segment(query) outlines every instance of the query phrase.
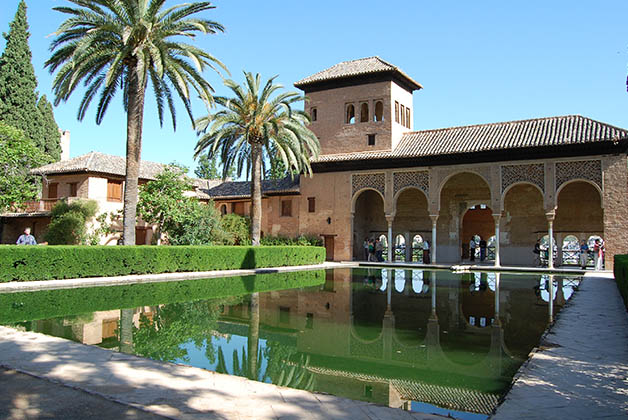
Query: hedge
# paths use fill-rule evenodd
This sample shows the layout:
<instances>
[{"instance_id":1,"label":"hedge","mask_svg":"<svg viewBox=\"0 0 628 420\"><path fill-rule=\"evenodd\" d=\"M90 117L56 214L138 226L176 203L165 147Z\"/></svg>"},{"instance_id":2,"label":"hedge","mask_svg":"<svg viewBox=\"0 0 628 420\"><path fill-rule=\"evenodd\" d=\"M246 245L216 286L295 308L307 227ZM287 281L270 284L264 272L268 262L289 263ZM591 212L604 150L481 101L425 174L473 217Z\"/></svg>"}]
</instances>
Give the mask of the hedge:
<instances>
[{"instance_id":1,"label":"hedge","mask_svg":"<svg viewBox=\"0 0 628 420\"><path fill-rule=\"evenodd\" d=\"M159 283L144 283L121 286L94 287L0 294L0 324L63 317L100 311L183 302L247 295L252 293L315 286L325 284L325 270L315 270L255 275L179 281Z\"/></svg>"},{"instance_id":2,"label":"hedge","mask_svg":"<svg viewBox=\"0 0 628 420\"><path fill-rule=\"evenodd\" d=\"M624 302L628 310L628 255L614 255L614 276L619 290L624 300Z\"/></svg>"},{"instance_id":3,"label":"hedge","mask_svg":"<svg viewBox=\"0 0 628 420\"><path fill-rule=\"evenodd\" d=\"M0 246L0 282L45 280L56 279L117 276L136 274L151 274L171 272L210 271L216 270L260 268L314 264L322 263L325 258L325 249L321 247L281 246L89 246L9 246Z\"/></svg>"}]
</instances>

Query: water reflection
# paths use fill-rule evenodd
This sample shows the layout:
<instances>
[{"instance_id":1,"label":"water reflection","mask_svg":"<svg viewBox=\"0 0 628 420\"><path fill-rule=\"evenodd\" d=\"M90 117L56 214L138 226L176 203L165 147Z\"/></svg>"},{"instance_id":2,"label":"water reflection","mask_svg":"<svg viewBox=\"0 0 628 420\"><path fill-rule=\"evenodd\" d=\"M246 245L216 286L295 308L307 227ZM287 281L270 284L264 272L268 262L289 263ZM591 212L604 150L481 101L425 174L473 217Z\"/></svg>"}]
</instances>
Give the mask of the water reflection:
<instances>
[{"instance_id":1,"label":"water reflection","mask_svg":"<svg viewBox=\"0 0 628 420\"><path fill-rule=\"evenodd\" d=\"M255 291L245 296L219 297L183 302L151 304L137 309L97 312L89 318L73 319L70 328L48 328L45 324L70 325L68 316L50 321L22 322L23 328L53 333L63 330L63 336L80 341L100 342L104 345L155 359L183 363L284 386L318 391L410 410L415 400L453 410L486 414L490 412L509 385L514 374L557 311L577 287L579 280L557 276L524 276L495 273L473 273L455 274L448 271L385 270L371 269L329 271L317 286L290 290ZM104 321L116 317L114 333L116 343L111 342L112 324Z\"/></svg>"}]
</instances>

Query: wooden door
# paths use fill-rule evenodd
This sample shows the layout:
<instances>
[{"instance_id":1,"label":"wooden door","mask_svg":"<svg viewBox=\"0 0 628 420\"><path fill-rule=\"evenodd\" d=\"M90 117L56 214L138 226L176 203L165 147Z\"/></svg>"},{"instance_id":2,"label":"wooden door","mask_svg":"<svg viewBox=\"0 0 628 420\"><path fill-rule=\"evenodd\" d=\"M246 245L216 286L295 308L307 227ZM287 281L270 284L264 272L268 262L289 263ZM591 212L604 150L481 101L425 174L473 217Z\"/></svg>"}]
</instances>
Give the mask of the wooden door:
<instances>
[{"instance_id":1,"label":"wooden door","mask_svg":"<svg viewBox=\"0 0 628 420\"><path fill-rule=\"evenodd\" d=\"M136 245L145 245L146 243L146 228L137 227L135 228L136 238Z\"/></svg>"},{"instance_id":2,"label":"wooden door","mask_svg":"<svg viewBox=\"0 0 628 420\"><path fill-rule=\"evenodd\" d=\"M333 261L334 259L334 236L324 236L324 244L326 251L326 260L329 261Z\"/></svg>"}]
</instances>

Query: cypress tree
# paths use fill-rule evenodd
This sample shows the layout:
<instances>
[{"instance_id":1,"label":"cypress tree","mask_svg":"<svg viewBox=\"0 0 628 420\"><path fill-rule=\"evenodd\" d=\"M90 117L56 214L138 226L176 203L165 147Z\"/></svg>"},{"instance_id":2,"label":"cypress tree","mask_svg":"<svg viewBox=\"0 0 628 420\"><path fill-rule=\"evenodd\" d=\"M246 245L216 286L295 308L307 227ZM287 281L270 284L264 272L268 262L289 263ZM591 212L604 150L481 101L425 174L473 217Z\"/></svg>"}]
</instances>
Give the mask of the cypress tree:
<instances>
[{"instance_id":1,"label":"cypress tree","mask_svg":"<svg viewBox=\"0 0 628 420\"><path fill-rule=\"evenodd\" d=\"M47 100L46 95L42 95L37 104L41 126L43 145L43 152L52 159L50 161L59 161L61 153L59 128L54 118L53 108L51 103Z\"/></svg>"},{"instance_id":2,"label":"cypress tree","mask_svg":"<svg viewBox=\"0 0 628 420\"><path fill-rule=\"evenodd\" d=\"M60 155L60 137L57 130L56 135L51 135L50 132L54 118L50 104L45 98L38 109L37 81L32 63L32 55L28 42L29 36L25 1L23 0L19 4L14 20L9 24L9 32L2 34L6 40L6 47L0 58L0 121L23 131L27 137L31 138L40 150L48 155L51 161L58 160Z\"/></svg>"}]
</instances>

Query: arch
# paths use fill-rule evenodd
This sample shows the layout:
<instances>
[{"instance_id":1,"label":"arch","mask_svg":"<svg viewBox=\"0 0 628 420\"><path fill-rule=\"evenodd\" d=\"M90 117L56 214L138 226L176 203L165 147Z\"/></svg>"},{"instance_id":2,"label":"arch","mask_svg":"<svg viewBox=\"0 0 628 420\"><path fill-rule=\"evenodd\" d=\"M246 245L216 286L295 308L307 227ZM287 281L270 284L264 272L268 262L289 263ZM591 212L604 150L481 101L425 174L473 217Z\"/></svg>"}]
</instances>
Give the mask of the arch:
<instances>
[{"instance_id":1,"label":"arch","mask_svg":"<svg viewBox=\"0 0 628 420\"><path fill-rule=\"evenodd\" d=\"M523 185L528 185L533 187L537 189L543 199L544 193L542 189L536 184L531 182L523 181L518 181L508 186L502 193L500 199L500 211L504 211L505 207L505 198L509 191L515 187Z\"/></svg>"},{"instance_id":2,"label":"arch","mask_svg":"<svg viewBox=\"0 0 628 420\"><path fill-rule=\"evenodd\" d=\"M369 120L369 111L368 104L366 103L362 103L360 106L360 122L368 122Z\"/></svg>"},{"instance_id":3,"label":"arch","mask_svg":"<svg viewBox=\"0 0 628 420\"><path fill-rule=\"evenodd\" d=\"M349 104L346 106L346 110L345 123L348 124L354 124L355 122L355 108L353 104Z\"/></svg>"},{"instance_id":4,"label":"arch","mask_svg":"<svg viewBox=\"0 0 628 420\"><path fill-rule=\"evenodd\" d=\"M412 261L423 262L423 246L424 238L419 234L415 234L412 238L411 245L412 243L412 254L411 252Z\"/></svg>"},{"instance_id":5,"label":"arch","mask_svg":"<svg viewBox=\"0 0 628 420\"><path fill-rule=\"evenodd\" d=\"M406 186L400 189L394 194L393 199L393 213L396 213L397 207L397 202L401 194L408 190L415 190L421 192L425 198L428 203L429 203L429 198L426 192L420 188L415 186L409 185L411 186Z\"/></svg>"},{"instance_id":6,"label":"arch","mask_svg":"<svg viewBox=\"0 0 628 420\"><path fill-rule=\"evenodd\" d=\"M384 121L384 111L383 102L381 101L376 101L375 106L374 118L374 122L380 122Z\"/></svg>"},{"instance_id":7,"label":"arch","mask_svg":"<svg viewBox=\"0 0 628 420\"><path fill-rule=\"evenodd\" d=\"M481 204L466 209L462 217L461 235L462 247L462 259L469 259L472 261L482 261L487 260L487 239L495 235L495 227L492 208L485 204ZM473 256L470 254L471 250L469 246L472 238L475 245Z\"/></svg>"},{"instance_id":8,"label":"arch","mask_svg":"<svg viewBox=\"0 0 628 420\"><path fill-rule=\"evenodd\" d=\"M384 198L380 192L372 188L368 187L356 192L352 201L353 227L353 258L357 260L363 260L367 258L364 248L364 239L375 239L388 230L388 224L385 217L385 203Z\"/></svg>"},{"instance_id":9,"label":"arch","mask_svg":"<svg viewBox=\"0 0 628 420\"><path fill-rule=\"evenodd\" d=\"M575 178L568 181L564 182L557 188L555 196L557 200L560 193L564 188L571 184L578 182L583 182L590 185L594 187L598 193L600 198L601 207L604 208L603 193L598 184L590 180L582 178Z\"/></svg>"},{"instance_id":10,"label":"arch","mask_svg":"<svg viewBox=\"0 0 628 420\"><path fill-rule=\"evenodd\" d=\"M394 248L393 261L406 261L405 255L406 245L406 241L404 235L400 234L396 234L394 242Z\"/></svg>"},{"instance_id":11,"label":"arch","mask_svg":"<svg viewBox=\"0 0 628 420\"><path fill-rule=\"evenodd\" d=\"M379 195L382 200L382 202L385 202L385 198L383 194L378 190L374 188L368 187L359 190L355 192L352 199L351 208L351 212L354 213L355 211L355 206L358 199L364 192L371 191L375 192Z\"/></svg>"},{"instance_id":12,"label":"arch","mask_svg":"<svg viewBox=\"0 0 628 420\"><path fill-rule=\"evenodd\" d=\"M578 237L572 234L567 234L563 239L561 246L562 255L562 259L561 264L565 264L576 265L579 263L579 257L580 241Z\"/></svg>"},{"instance_id":13,"label":"arch","mask_svg":"<svg viewBox=\"0 0 628 420\"><path fill-rule=\"evenodd\" d=\"M226 215L227 213L227 206L226 204L222 204L220 207L220 212L222 216Z\"/></svg>"},{"instance_id":14,"label":"arch","mask_svg":"<svg viewBox=\"0 0 628 420\"><path fill-rule=\"evenodd\" d=\"M442 191L444 187L450 179L456 176L461 174L470 173L479 177L485 182L486 186L491 194L491 201L492 199L492 191L490 187L490 182L478 171L474 169L470 168L471 169L466 169L450 173L440 182L438 189L438 195L439 199L438 203L440 208L440 198Z\"/></svg>"}]
</instances>

